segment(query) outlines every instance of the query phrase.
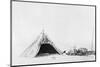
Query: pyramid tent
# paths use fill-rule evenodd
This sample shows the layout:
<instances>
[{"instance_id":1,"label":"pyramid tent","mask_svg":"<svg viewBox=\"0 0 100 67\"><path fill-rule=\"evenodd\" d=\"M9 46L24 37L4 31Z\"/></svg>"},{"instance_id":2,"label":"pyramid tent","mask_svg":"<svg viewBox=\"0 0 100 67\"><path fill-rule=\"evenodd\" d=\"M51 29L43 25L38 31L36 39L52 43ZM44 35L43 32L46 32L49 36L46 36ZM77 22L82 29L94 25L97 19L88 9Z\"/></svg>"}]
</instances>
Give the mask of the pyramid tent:
<instances>
[{"instance_id":1,"label":"pyramid tent","mask_svg":"<svg viewBox=\"0 0 100 67\"><path fill-rule=\"evenodd\" d=\"M44 30L36 39L28 48L26 48L22 54L24 57L34 57L45 56L55 54L59 54L59 55L63 53L57 48L56 48L54 44L48 37L44 32Z\"/></svg>"}]
</instances>

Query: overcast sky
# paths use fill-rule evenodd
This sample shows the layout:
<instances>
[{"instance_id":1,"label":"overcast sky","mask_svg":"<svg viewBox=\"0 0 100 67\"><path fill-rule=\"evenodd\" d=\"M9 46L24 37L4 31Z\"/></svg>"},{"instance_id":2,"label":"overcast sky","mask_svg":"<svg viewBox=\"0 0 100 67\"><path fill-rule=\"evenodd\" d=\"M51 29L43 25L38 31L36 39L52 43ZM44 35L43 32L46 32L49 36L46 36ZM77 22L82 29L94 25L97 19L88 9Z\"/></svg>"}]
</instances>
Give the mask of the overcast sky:
<instances>
[{"instance_id":1,"label":"overcast sky","mask_svg":"<svg viewBox=\"0 0 100 67\"><path fill-rule=\"evenodd\" d=\"M81 47L85 47L89 49L91 48L92 33L94 29L95 20L94 7L82 6L65 5L49 4L34 3L18 2L13 2L12 11L12 35L13 49L14 53L20 53L26 48L39 36L43 28L45 31L45 32L48 36L54 43L59 49L63 50L72 48L76 46L77 48Z\"/></svg>"}]
</instances>

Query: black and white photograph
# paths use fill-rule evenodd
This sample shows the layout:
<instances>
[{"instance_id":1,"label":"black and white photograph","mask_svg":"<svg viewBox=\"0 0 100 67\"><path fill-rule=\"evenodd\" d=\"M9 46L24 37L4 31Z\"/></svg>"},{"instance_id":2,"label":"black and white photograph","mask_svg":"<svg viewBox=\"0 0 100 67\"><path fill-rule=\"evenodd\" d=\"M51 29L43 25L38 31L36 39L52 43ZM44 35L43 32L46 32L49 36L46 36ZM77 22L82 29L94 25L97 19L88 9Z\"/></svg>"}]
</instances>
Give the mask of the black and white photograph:
<instances>
[{"instance_id":1,"label":"black and white photograph","mask_svg":"<svg viewBox=\"0 0 100 67\"><path fill-rule=\"evenodd\" d=\"M12 59L11 57L12 65L13 66L30 65L49 64L64 63L83 62L96 61L96 26L95 9L96 9L95 5L79 5L63 3L36 2L35 1L31 2L27 1L12 1L11 5L12 11L12 18L11 16L12 22L11 20L12 29L11 33L12 35L11 42L11 46L12 52L11 53Z\"/></svg>"}]
</instances>

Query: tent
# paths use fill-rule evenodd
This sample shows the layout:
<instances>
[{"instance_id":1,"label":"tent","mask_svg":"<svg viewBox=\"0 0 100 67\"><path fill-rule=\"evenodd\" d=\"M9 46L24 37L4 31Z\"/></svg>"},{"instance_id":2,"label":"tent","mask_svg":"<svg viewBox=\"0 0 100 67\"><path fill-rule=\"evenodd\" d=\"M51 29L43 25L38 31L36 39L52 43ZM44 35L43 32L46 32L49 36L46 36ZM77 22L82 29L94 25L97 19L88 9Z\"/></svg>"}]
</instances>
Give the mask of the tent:
<instances>
[{"instance_id":1,"label":"tent","mask_svg":"<svg viewBox=\"0 0 100 67\"><path fill-rule=\"evenodd\" d=\"M24 57L35 57L46 56L54 54L60 54L58 55L62 54L60 50L57 48L56 48L54 44L48 37L44 32L45 31L41 32L41 33L31 45L27 48L25 50L22 54Z\"/></svg>"}]
</instances>

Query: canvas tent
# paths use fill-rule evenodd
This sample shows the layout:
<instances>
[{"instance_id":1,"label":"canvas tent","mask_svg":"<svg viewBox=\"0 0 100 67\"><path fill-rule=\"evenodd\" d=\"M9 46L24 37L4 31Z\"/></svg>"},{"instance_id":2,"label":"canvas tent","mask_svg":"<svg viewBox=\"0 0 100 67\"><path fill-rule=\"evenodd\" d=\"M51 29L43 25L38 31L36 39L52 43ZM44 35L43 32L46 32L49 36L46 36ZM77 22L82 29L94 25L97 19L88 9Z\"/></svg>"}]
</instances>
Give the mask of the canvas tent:
<instances>
[{"instance_id":1,"label":"canvas tent","mask_svg":"<svg viewBox=\"0 0 100 67\"><path fill-rule=\"evenodd\" d=\"M55 54L59 54L60 56L61 52L58 48L56 48L54 44L48 37L44 32L44 30L36 39L29 47L25 49L25 51L21 54L25 57L34 57L45 56Z\"/></svg>"}]
</instances>

